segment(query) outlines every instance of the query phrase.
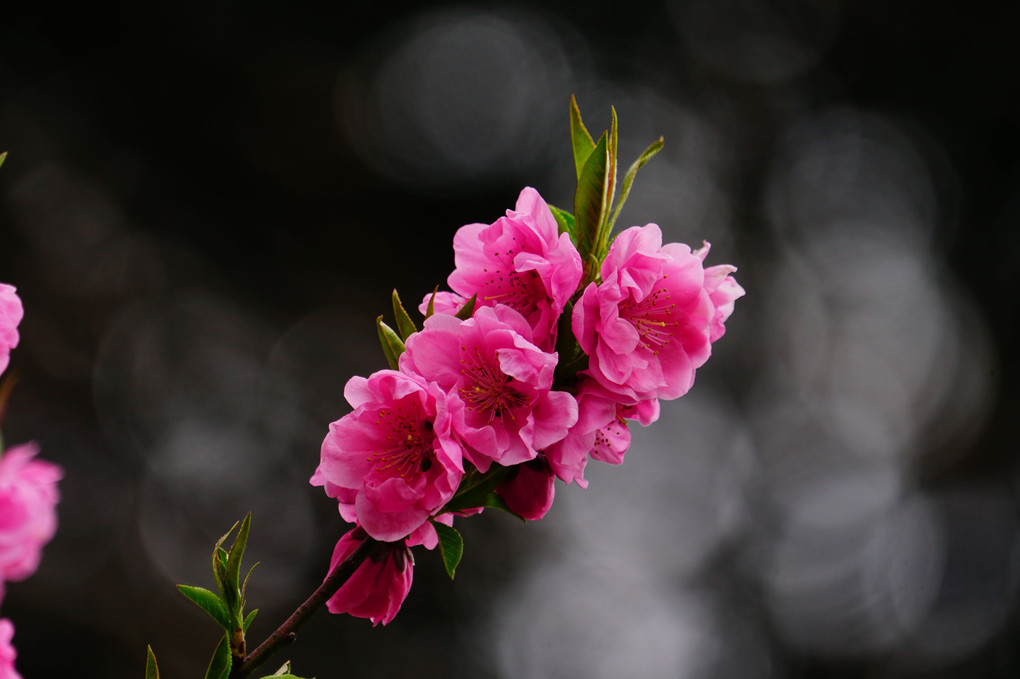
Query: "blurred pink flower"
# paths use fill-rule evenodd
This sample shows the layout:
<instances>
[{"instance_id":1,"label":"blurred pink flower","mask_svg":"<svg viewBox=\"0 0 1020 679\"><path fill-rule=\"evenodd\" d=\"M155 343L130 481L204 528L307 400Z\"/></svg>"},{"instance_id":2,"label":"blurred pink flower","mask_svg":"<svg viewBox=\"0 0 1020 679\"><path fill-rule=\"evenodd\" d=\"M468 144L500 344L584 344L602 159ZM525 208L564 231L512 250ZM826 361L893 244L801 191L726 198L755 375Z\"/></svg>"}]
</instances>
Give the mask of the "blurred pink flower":
<instances>
[{"instance_id":1,"label":"blurred pink flower","mask_svg":"<svg viewBox=\"0 0 1020 679\"><path fill-rule=\"evenodd\" d=\"M563 438L577 419L577 403L569 393L551 390L557 355L543 351L531 342L531 328L523 317L511 308L501 306L476 309L472 318L462 321L452 316L438 314L425 321L423 330L408 338L406 351L400 358L400 371L418 375L446 392L453 431L464 445L464 456L481 471L486 471L493 462L508 466L534 459L539 451Z\"/></svg>"},{"instance_id":2,"label":"blurred pink flower","mask_svg":"<svg viewBox=\"0 0 1020 679\"><path fill-rule=\"evenodd\" d=\"M413 576L413 557L406 543L401 541L381 545L381 553L375 552L358 567L351 576L326 603L327 610L335 614L346 613L356 617L367 618L375 625L388 623L393 620L403 603L411 587ZM355 551L368 534L363 529L358 527L348 532L337 542L331 561L330 572Z\"/></svg>"},{"instance_id":3,"label":"blurred pink flower","mask_svg":"<svg viewBox=\"0 0 1020 679\"><path fill-rule=\"evenodd\" d=\"M716 320L720 328L737 293L727 281L730 268L713 268L711 280L707 281L701 257L686 245L674 243L663 245L659 226L649 224L624 230L613 242L601 267L601 284L588 285L573 311L572 328L580 345L589 358L588 373L623 403L635 403L654 398L673 399L685 394L693 384L696 369L704 364L711 354L711 343ZM717 294L721 306L718 312L708 287Z\"/></svg>"},{"instance_id":4,"label":"blurred pink flower","mask_svg":"<svg viewBox=\"0 0 1020 679\"><path fill-rule=\"evenodd\" d=\"M580 282L582 267L580 255L566 234L559 234L558 227L547 204L535 189L527 187L520 192L515 208L492 224L471 224L461 227L454 236L455 269L448 278L449 287L459 296L437 300L436 311L441 313L477 294L477 307L505 304L522 314L533 330L533 342L547 351L554 347L557 320Z\"/></svg>"},{"instance_id":5,"label":"blurred pink flower","mask_svg":"<svg viewBox=\"0 0 1020 679\"><path fill-rule=\"evenodd\" d=\"M345 520L358 523L375 539L388 542L403 538L423 524L451 498L458 488L463 472L461 447L452 437L449 414L445 406L446 396L437 386L426 384L421 378L390 370L382 370L366 378L354 377L345 386L345 396L355 410L332 424L322 446L320 464L311 479L311 484L324 486L327 494L338 499L340 512Z\"/></svg>"},{"instance_id":6,"label":"blurred pink flower","mask_svg":"<svg viewBox=\"0 0 1020 679\"><path fill-rule=\"evenodd\" d=\"M14 632L14 625L8 620L4 619L0 619L0 679L22 679L20 674L16 670L14 665L16 657L16 651L11 643Z\"/></svg>"},{"instance_id":7,"label":"blurred pink flower","mask_svg":"<svg viewBox=\"0 0 1020 679\"><path fill-rule=\"evenodd\" d=\"M16 287L0 282L0 374L8 367L10 350L16 347L19 341L19 333L17 328L23 317L23 308L22 303L16 292Z\"/></svg>"},{"instance_id":8,"label":"blurred pink flower","mask_svg":"<svg viewBox=\"0 0 1020 679\"><path fill-rule=\"evenodd\" d=\"M43 546L53 537L57 527L56 503L60 500L57 485L63 471L56 465L42 460L33 460L38 451L37 445L30 443L11 448L0 456L0 589L5 581L25 579L37 570Z\"/></svg>"}]
</instances>

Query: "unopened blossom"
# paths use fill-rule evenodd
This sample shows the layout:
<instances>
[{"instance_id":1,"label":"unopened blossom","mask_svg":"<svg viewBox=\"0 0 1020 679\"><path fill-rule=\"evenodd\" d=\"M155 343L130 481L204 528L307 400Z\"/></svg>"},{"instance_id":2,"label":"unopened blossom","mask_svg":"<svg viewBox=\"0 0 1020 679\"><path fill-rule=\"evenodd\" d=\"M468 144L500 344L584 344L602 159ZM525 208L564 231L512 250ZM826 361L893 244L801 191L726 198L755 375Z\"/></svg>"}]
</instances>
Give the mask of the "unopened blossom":
<instances>
[{"instance_id":1,"label":"unopened blossom","mask_svg":"<svg viewBox=\"0 0 1020 679\"><path fill-rule=\"evenodd\" d=\"M34 459L39 449L33 442L10 448L0 456L0 598L2 598L3 583L25 579L35 572L40 561L42 549L54 535L57 527L56 505L59 499L57 484L62 475L60 467L49 462Z\"/></svg>"},{"instance_id":2,"label":"unopened blossom","mask_svg":"<svg viewBox=\"0 0 1020 679\"><path fill-rule=\"evenodd\" d=\"M461 227L454 235L455 269L448 278L448 284L456 295L438 302L436 312L441 313L477 295L476 305L482 307L504 304L521 313L533 329L533 342L548 351L554 347L557 320L580 282L582 267L580 255L567 234L560 234L555 220L547 204L534 188L527 187L520 192L515 208L491 224L471 224Z\"/></svg>"},{"instance_id":3,"label":"unopened blossom","mask_svg":"<svg viewBox=\"0 0 1020 679\"><path fill-rule=\"evenodd\" d=\"M10 351L18 345L19 339L18 326L23 318L23 306L14 286L0 283L0 373L4 372L9 362Z\"/></svg>"},{"instance_id":4,"label":"unopened blossom","mask_svg":"<svg viewBox=\"0 0 1020 679\"><path fill-rule=\"evenodd\" d=\"M311 480L311 484L324 486L328 495L337 498L341 515L345 520L358 523L374 538L387 542L402 539L423 524L454 496L464 472L461 447L452 435L446 395L435 385L428 384L420 378L391 370L382 370L367 378L353 377L345 387L345 396L355 410L332 424L322 446L320 463Z\"/></svg>"},{"instance_id":5,"label":"unopened blossom","mask_svg":"<svg viewBox=\"0 0 1020 679\"><path fill-rule=\"evenodd\" d=\"M499 485L495 491L504 501L509 509L522 518L528 520L537 520L542 518L549 510L554 500L554 483L555 475L545 455L539 454L536 458L511 468L508 478Z\"/></svg>"},{"instance_id":6,"label":"unopened blossom","mask_svg":"<svg viewBox=\"0 0 1020 679\"><path fill-rule=\"evenodd\" d=\"M0 679L22 679L20 675L15 668L16 651L12 644L12 640L14 633L14 626L8 619L0 619Z\"/></svg>"},{"instance_id":7,"label":"unopened blossom","mask_svg":"<svg viewBox=\"0 0 1020 679\"><path fill-rule=\"evenodd\" d=\"M582 349L589 357L588 373L623 403L633 404L652 398L673 399L685 394L693 384L696 369L702 366L710 356L714 325L722 323L736 291L728 281L730 269L716 269L707 284L720 295L720 313L708 289L701 257L686 245L675 243L663 244L659 226L651 224L624 230L613 242L601 267L601 284L589 284L573 310L572 329Z\"/></svg>"},{"instance_id":8,"label":"unopened blossom","mask_svg":"<svg viewBox=\"0 0 1020 679\"><path fill-rule=\"evenodd\" d=\"M400 371L420 376L429 383L438 385L446 394L453 432L464 445L464 457L484 473L493 462L506 466L518 464L535 458L539 451L563 438L577 419L577 403L569 393L551 390L558 355L542 350L532 342L531 328L522 315L506 306L476 308L473 317L464 322L452 316L438 314L426 320L422 331L407 338L406 352L400 358Z\"/></svg>"},{"instance_id":9,"label":"unopened blossom","mask_svg":"<svg viewBox=\"0 0 1020 679\"><path fill-rule=\"evenodd\" d=\"M326 606L331 613L346 614L368 619L375 625L388 623L393 620L406 598L413 580L413 556L404 540L395 542L381 543L327 601ZM331 560L330 573L353 553L368 535L362 527L356 527L347 533L338 541Z\"/></svg>"}]
</instances>

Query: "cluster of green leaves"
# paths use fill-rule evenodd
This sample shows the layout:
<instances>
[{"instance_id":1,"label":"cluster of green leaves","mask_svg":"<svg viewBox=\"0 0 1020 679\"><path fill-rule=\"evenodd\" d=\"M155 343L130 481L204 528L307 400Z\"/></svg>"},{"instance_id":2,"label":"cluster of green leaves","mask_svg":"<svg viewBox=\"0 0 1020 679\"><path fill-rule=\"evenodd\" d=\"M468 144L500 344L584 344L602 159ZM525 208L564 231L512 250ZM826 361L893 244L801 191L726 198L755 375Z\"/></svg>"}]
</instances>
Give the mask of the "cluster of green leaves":
<instances>
[{"instance_id":1,"label":"cluster of green leaves","mask_svg":"<svg viewBox=\"0 0 1020 679\"><path fill-rule=\"evenodd\" d=\"M224 631L211 659L204 679L228 679L233 668L240 665L246 657L245 634L258 612L256 608L245 614L246 590L249 578L257 563L250 568L242 581L240 577L241 563L250 531L251 517L250 512L240 523L236 523L216 542L212 556L212 568L218 592L192 585L177 585L179 591L187 598L208 614ZM149 647L146 668L146 679L160 679L154 654ZM293 677L287 664L271 677ZM224 549L223 545L236 529L237 533L229 549Z\"/></svg>"}]
</instances>

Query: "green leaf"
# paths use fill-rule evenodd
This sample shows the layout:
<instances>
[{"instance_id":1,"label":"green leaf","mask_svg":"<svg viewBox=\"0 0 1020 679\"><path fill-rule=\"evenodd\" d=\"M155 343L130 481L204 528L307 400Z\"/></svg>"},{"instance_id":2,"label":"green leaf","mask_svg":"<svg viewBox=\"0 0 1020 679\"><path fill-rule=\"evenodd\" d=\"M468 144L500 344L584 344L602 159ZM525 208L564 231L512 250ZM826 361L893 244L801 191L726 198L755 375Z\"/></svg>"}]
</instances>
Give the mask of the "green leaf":
<instances>
[{"instance_id":1,"label":"green leaf","mask_svg":"<svg viewBox=\"0 0 1020 679\"><path fill-rule=\"evenodd\" d=\"M291 673L291 663L288 661L279 669L273 674L260 678L263 679L303 679Z\"/></svg>"},{"instance_id":2,"label":"green leaf","mask_svg":"<svg viewBox=\"0 0 1020 679\"><path fill-rule=\"evenodd\" d=\"M615 194L617 170L618 124L615 108L611 106L611 124L607 144L607 164L604 181L602 206L601 207L597 241L597 246L594 252L595 257L600 262L604 259L608 246L610 232L609 223L610 212Z\"/></svg>"},{"instance_id":3,"label":"green leaf","mask_svg":"<svg viewBox=\"0 0 1020 679\"><path fill-rule=\"evenodd\" d=\"M231 617L235 622L235 626L241 624L240 568L250 529L251 513L249 512L243 520L237 535L228 552L225 576L227 589L223 598L229 610Z\"/></svg>"},{"instance_id":4,"label":"green leaf","mask_svg":"<svg viewBox=\"0 0 1020 679\"><path fill-rule=\"evenodd\" d=\"M207 589L199 587L180 584L176 586L183 595L207 613L226 631L231 631L233 623L227 606L219 596Z\"/></svg>"},{"instance_id":5,"label":"green leaf","mask_svg":"<svg viewBox=\"0 0 1020 679\"><path fill-rule=\"evenodd\" d=\"M8 152L4 152L0 153L0 166L1 168L3 164L6 159L7 155Z\"/></svg>"},{"instance_id":6,"label":"green leaf","mask_svg":"<svg viewBox=\"0 0 1020 679\"><path fill-rule=\"evenodd\" d=\"M379 315L376 322L379 339L384 353L390 366L393 370L397 370L399 365L398 361L399 357L405 350L405 346L403 342L396 332L382 321L383 316Z\"/></svg>"},{"instance_id":7,"label":"green leaf","mask_svg":"<svg viewBox=\"0 0 1020 679\"><path fill-rule=\"evenodd\" d=\"M628 196L636 174L638 170L642 167L663 148L664 140L661 136L657 141L653 142L638 158L629 168L626 173L622 185L620 198L614 210L611 218L609 222L609 229L612 230L618 216Z\"/></svg>"},{"instance_id":8,"label":"green leaf","mask_svg":"<svg viewBox=\"0 0 1020 679\"><path fill-rule=\"evenodd\" d=\"M477 300L477 294L474 294L455 315L459 320L467 320L472 316Z\"/></svg>"},{"instance_id":9,"label":"green leaf","mask_svg":"<svg viewBox=\"0 0 1020 679\"><path fill-rule=\"evenodd\" d=\"M252 565L245 577L240 589L241 599L243 604L245 598L247 585L252 573L255 569L261 562L257 562Z\"/></svg>"},{"instance_id":10,"label":"green leaf","mask_svg":"<svg viewBox=\"0 0 1020 679\"><path fill-rule=\"evenodd\" d=\"M590 255L594 255L598 245L599 229L605 209L606 174L608 166L607 135L603 133L598 143L586 162L579 177L574 199L574 215L576 226L577 247L585 264L584 281L591 281L588 261Z\"/></svg>"},{"instance_id":11,"label":"green leaf","mask_svg":"<svg viewBox=\"0 0 1020 679\"><path fill-rule=\"evenodd\" d=\"M509 472L509 468L502 467L498 465L492 465L487 473L482 474L473 469L463 477L461 484L453 498L443 509L440 513L459 511L483 506L488 495L502 482Z\"/></svg>"},{"instance_id":12,"label":"green leaf","mask_svg":"<svg viewBox=\"0 0 1020 679\"><path fill-rule=\"evenodd\" d=\"M430 318L435 312L434 301L435 303L435 298L438 292L438 285L437 285L429 299L425 315L425 319Z\"/></svg>"},{"instance_id":13,"label":"green leaf","mask_svg":"<svg viewBox=\"0 0 1020 679\"><path fill-rule=\"evenodd\" d=\"M231 667L231 656L228 636L226 633L221 639L215 650L205 675L205 679L226 679L229 675Z\"/></svg>"},{"instance_id":14,"label":"green leaf","mask_svg":"<svg viewBox=\"0 0 1020 679\"><path fill-rule=\"evenodd\" d=\"M150 646L147 646L147 653L145 671L145 679L159 679L159 673L158 668L154 654ZM2 156L0 156L0 161L2 161Z\"/></svg>"},{"instance_id":15,"label":"green leaf","mask_svg":"<svg viewBox=\"0 0 1020 679\"><path fill-rule=\"evenodd\" d=\"M558 225L559 234L568 233L572 241L576 241L576 234L575 236L576 227L574 218L572 214L554 206L548 205Z\"/></svg>"},{"instance_id":16,"label":"green leaf","mask_svg":"<svg viewBox=\"0 0 1020 679\"><path fill-rule=\"evenodd\" d=\"M433 521L438 537L438 541L442 559L446 570L451 580L454 579L456 569L461 559L463 552L463 539L457 530L451 527L441 523Z\"/></svg>"},{"instance_id":17,"label":"green leaf","mask_svg":"<svg viewBox=\"0 0 1020 679\"><path fill-rule=\"evenodd\" d=\"M402 340L406 341L409 336L417 332L417 328L412 320L404 308L401 302L396 289L394 289L392 295L392 303L398 331Z\"/></svg>"},{"instance_id":18,"label":"green leaf","mask_svg":"<svg viewBox=\"0 0 1020 679\"><path fill-rule=\"evenodd\" d=\"M243 626L243 630L246 634L249 627L255 618L260 609L254 609L248 613L244 621Z\"/></svg>"},{"instance_id":19,"label":"green leaf","mask_svg":"<svg viewBox=\"0 0 1020 679\"><path fill-rule=\"evenodd\" d=\"M527 522L524 518L509 508L504 499L500 496L494 493L490 493L485 499L483 505L485 508L494 509L505 512L519 519L523 522Z\"/></svg>"},{"instance_id":20,"label":"green leaf","mask_svg":"<svg viewBox=\"0 0 1020 679\"><path fill-rule=\"evenodd\" d=\"M570 104L570 124L571 140L577 177L580 178L584 166L590 155L595 148L595 143L583 123L574 95L572 93Z\"/></svg>"}]
</instances>

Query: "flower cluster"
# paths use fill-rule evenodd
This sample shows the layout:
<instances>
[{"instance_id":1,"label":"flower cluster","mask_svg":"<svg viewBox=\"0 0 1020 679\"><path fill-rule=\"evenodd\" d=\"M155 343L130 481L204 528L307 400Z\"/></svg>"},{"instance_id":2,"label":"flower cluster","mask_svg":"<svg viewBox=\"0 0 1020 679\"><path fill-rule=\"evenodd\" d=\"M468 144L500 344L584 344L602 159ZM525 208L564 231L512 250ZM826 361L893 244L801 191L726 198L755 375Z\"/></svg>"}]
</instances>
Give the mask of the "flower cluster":
<instances>
[{"instance_id":1,"label":"flower cluster","mask_svg":"<svg viewBox=\"0 0 1020 679\"><path fill-rule=\"evenodd\" d=\"M22 580L33 574L38 567L43 546L53 537L57 526L56 505L59 499L57 484L62 475L61 469L52 463L34 459L39 449L35 443L22 444L4 451L0 440L0 604L3 600L6 582ZM11 349L17 346L19 339L18 327L23 315L23 307L14 287L0 282L0 375L7 369ZM0 619L0 679L21 679L14 667L15 651L11 644L14 631L13 623L5 619ZM0 388L1 400L5 399L7 391ZM0 414L6 405L0 402Z\"/></svg>"},{"instance_id":2,"label":"flower cluster","mask_svg":"<svg viewBox=\"0 0 1020 679\"><path fill-rule=\"evenodd\" d=\"M445 534L454 517L497 506L530 521L543 517L553 503L555 479L587 486L583 475L588 458L619 465L630 444L629 419L648 425L659 417L659 399L675 399L691 389L696 370L706 362L742 290L732 277L733 266L703 267L709 245L696 250L680 244L663 244L658 225L625 229L607 248L598 268L584 268L583 254L535 188L524 188L513 210L492 224L470 224L459 229L454 238L455 269L447 279L452 292L429 294L419 307L426 317L422 330L414 329L395 296L395 313L407 332L400 338L381 323L381 336L389 338L394 368L349 380L344 393L354 411L332 424L322 446L320 464L310 481L338 501L341 517L358 525L338 543L332 567L349 555L365 535L392 545L385 558L369 561L330 600L329 609L385 623L392 619L410 587L413 562L407 548L415 544L435 547L437 529Z\"/></svg>"}]
</instances>

